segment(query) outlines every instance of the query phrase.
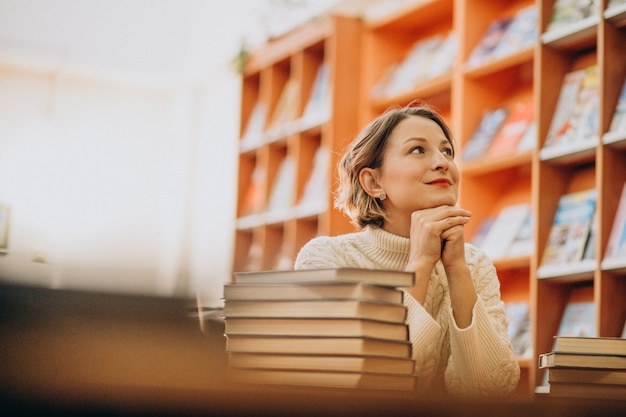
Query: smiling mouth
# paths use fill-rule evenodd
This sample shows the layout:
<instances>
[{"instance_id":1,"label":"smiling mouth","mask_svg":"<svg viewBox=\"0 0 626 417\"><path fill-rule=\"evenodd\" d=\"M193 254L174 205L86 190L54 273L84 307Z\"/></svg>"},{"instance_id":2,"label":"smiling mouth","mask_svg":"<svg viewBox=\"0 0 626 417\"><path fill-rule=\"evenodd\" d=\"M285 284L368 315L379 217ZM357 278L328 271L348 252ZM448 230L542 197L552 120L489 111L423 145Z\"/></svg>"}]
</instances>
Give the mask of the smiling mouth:
<instances>
[{"instance_id":1,"label":"smiling mouth","mask_svg":"<svg viewBox=\"0 0 626 417\"><path fill-rule=\"evenodd\" d=\"M440 179L427 183L430 185L441 187L447 187L451 186L451 182L449 180L445 179Z\"/></svg>"}]
</instances>

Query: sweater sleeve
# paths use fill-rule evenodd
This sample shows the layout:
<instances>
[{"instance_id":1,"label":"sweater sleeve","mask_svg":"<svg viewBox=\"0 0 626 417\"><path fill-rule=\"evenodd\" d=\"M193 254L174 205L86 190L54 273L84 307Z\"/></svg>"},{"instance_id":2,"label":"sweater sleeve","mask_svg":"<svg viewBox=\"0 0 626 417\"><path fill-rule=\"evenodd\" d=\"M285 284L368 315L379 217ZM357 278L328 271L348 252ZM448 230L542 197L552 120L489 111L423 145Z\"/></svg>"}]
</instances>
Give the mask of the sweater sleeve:
<instances>
[{"instance_id":1,"label":"sweater sleeve","mask_svg":"<svg viewBox=\"0 0 626 417\"><path fill-rule=\"evenodd\" d=\"M449 392L464 396L507 396L515 389L519 381L520 369L507 333L508 324L504 304L500 298L500 289L497 275L492 263L486 255L473 246L467 246L470 253L468 257L478 297L473 309L472 323L467 328L461 329L456 326L451 307L447 311L450 333L450 358L445 373L445 380Z\"/></svg>"}]
</instances>

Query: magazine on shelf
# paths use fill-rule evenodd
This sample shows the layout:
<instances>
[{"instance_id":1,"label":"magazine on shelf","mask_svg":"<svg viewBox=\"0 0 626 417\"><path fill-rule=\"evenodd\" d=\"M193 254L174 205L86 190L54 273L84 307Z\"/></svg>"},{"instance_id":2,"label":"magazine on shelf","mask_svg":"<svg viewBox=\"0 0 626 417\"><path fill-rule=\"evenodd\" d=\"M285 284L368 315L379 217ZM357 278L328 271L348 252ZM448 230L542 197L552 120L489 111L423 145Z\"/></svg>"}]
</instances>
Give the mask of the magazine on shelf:
<instances>
[{"instance_id":1,"label":"magazine on shelf","mask_svg":"<svg viewBox=\"0 0 626 417\"><path fill-rule=\"evenodd\" d=\"M614 216L609 237L606 248L605 255L605 259L620 258L624 259L626 262L626 183L624 183L620 196L616 212Z\"/></svg>"},{"instance_id":2,"label":"magazine on shelf","mask_svg":"<svg viewBox=\"0 0 626 417\"><path fill-rule=\"evenodd\" d=\"M514 302L509 302L505 304L506 313L509 325L508 330L508 336L513 346L515 355L518 357L529 357L532 348L530 328L530 312L529 303L525 301L518 301Z\"/></svg>"},{"instance_id":3,"label":"magazine on shelf","mask_svg":"<svg viewBox=\"0 0 626 417\"><path fill-rule=\"evenodd\" d=\"M290 208L294 205L296 165L295 161L291 156L286 156L281 161L276 174L271 190L270 196L267 207L269 211L278 211Z\"/></svg>"},{"instance_id":4,"label":"magazine on shelf","mask_svg":"<svg viewBox=\"0 0 626 417\"><path fill-rule=\"evenodd\" d=\"M512 109L503 123L503 125L493 140L487 151L487 155L495 156L502 155L518 151L519 144L522 138L533 121L534 117L534 102L531 100L526 102L518 102L514 104Z\"/></svg>"},{"instance_id":5,"label":"magazine on shelf","mask_svg":"<svg viewBox=\"0 0 626 417\"><path fill-rule=\"evenodd\" d=\"M501 40L498 43L493 52L494 57L502 57L530 47L534 46L537 35L537 6L534 4L518 11L504 33Z\"/></svg>"},{"instance_id":6,"label":"magazine on shelf","mask_svg":"<svg viewBox=\"0 0 626 417\"><path fill-rule=\"evenodd\" d=\"M484 33L480 41L472 51L468 59L467 63L469 67L476 67L483 64L494 57L494 52L505 33L513 20L513 16L508 16L504 17L498 18L492 22Z\"/></svg>"},{"instance_id":7,"label":"magazine on shelf","mask_svg":"<svg viewBox=\"0 0 626 417\"><path fill-rule=\"evenodd\" d=\"M602 2L599 0L587 0L583 1L577 0L556 0L546 29L546 32L560 31L567 28L574 23L578 22L593 16L598 16Z\"/></svg>"},{"instance_id":8,"label":"magazine on shelf","mask_svg":"<svg viewBox=\"0 0 626 417\"><path fill-rule=\"evenodd\" d=\"M265 121L267 113L267 108L265 104L261 102L257 102L254 107L247 123L246 128L240 140L240 149L243 151L254 148L262 143L265 126Z\"/></svg>"},{"instance_id":9,"label":"magazine on shelf","mask_svg":"<svg viewBox=\"0 0 626 417\"><path fill-rule=\"evenodd\" d=\"M501 107L495 109L489 110L485 112L477 128L474 132L469 141L463 146L462 153L462 160L468 161L484 157L488 149L504 122L510 111L505 107Z\"/></svg>"},{"instance_id":10,"label":"magazine on shelf","mask_svg":"<svg viewBox=\"0 0 626 417\"><path fill-rule=\"evenodd\" d=\"M491 259L495 260L505 258L510 247L520 231L530 211L530 205L525 203L507 206L503 208L497 216L486 235L482 240L480 247Z\"/></svg>"},{"instance_id":11,"label":"magazine on shelf","mask_svg":"<svg viewBox=\"0 0 626 417\"><path fill-rule=\"evenodd\" d=\"M626 79L625 79L621 89L620 95L615 109L612 118L609 130L611 132L626 132Z\"/></svg>"},{"instance_id":12,"label":"magazine on shelf","mask_svg":"<svg viewBox=\"0 0 626 417\"><path fill-rule=\"evenodd\" d=\"M566 305L562 316L556 336L579 337L596 337L596 310L594 301L569 301Z\"/></svg>"},{"instance_id":13,"label":"magazine on shelf","mask_svg":"<svg viewBox=\"0 0 626 417\"><path fill-rule=\"evenodd\" d=\"M517 234L507 249L505 257L510 258L525 256L530 256L534 248L533 231L533 217L532 210L529 210Z\"/></svg>"},{"instance_id":14,"label":"magazine on shelf","mask_svg":"<svg viewBox=\"0 0 626 417\"><path fill-rule=\"evenodd\" d=\"M328 120L331 114L332 100L332 92L330 80L330 66L326 63L322 63L317 71L316 76L309 99L307 103L301 119L304 128L320 124Z\"/></svg>"}]
</instances>

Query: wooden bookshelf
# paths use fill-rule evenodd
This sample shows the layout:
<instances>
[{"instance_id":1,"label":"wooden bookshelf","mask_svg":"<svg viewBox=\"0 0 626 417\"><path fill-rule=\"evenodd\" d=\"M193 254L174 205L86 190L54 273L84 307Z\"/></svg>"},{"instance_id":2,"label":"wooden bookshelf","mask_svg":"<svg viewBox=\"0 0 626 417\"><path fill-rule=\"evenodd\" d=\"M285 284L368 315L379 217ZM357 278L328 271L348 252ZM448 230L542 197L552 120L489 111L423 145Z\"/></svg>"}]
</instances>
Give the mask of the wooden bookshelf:
<instances>
[{"instance_id":1,"label":"wooden bookshelf","mask_svg":"<svg viewBox=\"0 0 626 417\"><path fill-rule=\"evenodd\" d=\"M390 106L406 104L418 98L436 106L450 124L455 136L459 155L487 110L529 99L534 103L536 134L530 148L517 152L464 162L457 158L462 174L459 204L473 212L472 220L466 227L466 236L469 241L484 220L512 204L529 203L533 214L533 250L530 255L495 261L501 284L502 299L506 302L528 301L531 308L531 326L533 338L533 358L519 360L522 373L518 394L531 397L544 379L536 360L539 354L550 351L565 306L572 296L596 302L598 336L620 336L626 317L626 259L622 267L601 268L602 260L626 175L626 134L606 136L626 73L626 12L623 5L619 10L605 10L608 0L602 0L602 14L561 32L544 36L555 2L550 0L496 0L487 5L481 0L433 0L408 3L383 16L362 19L361 24L347 18L327 20L325 32L318 21L306 30L309 35L289 34L291 48L278 46L282 40L271 42L267 48L285 51L268 53L250 63L244 77L242 121L246 120L257 100L265 100L270 108L288 74L299 71L305 92L320 62L329 62L333 69L333 102L331 122L311 130L297 131L277 144L264 145L252 152L241 152L240 197L254 164L266 164L270 178L274 164L266 154L272 146L283 146L286 153L294 153L306 172L312 165L311 156L317 146L328 146L331 151L340 151L361 127ZM595 187L598 193L597 212L596 258L589 269L565 268L559 276L540 278L537 272L559 200L563 194ZM540 157L555 109L564 75L569 71L593 64L598 65L600 84L599 126L595 142L585 147L572 146L568 152L545 158ZM292 255L314 234L336 235L352 229L341 215L333 212L331 198L328 193L326 209L314 215L287 219L270 224L261 220L238 228L235 269L242 270L250 246L256 243L265 248L262 267L271 268L273 252L287 242ZM371 91L392 66L402 62L416 42L451 32L458 34L458 45L451 70L432 79L423 80L394 96L374 96ZM537 11L537 33L531 45L471 67L465 63L491 23L533 5ZM304 180L299 166L296 194L301 193ZM333 178L336 159L333 155L329 176ZM348 36L339 27L351 28Z\"/></svg>"}]
</instances>

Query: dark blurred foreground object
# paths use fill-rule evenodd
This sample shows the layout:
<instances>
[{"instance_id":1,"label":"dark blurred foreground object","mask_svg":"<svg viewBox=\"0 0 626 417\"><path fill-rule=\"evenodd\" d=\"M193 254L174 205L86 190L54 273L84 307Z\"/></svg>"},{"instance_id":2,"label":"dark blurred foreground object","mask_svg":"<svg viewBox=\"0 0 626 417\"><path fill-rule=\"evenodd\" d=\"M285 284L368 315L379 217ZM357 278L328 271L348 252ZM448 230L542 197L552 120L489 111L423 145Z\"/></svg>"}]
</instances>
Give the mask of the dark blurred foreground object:
<instances>
[{"instance_id":1,"label":"dark blurred foreground object","mask_svg":"<svg viewBox=\"0 0 626 417\"><path fill-rule=\"evenodd\" d=\"M372 415L417 416L530 416L536 417L619 416L626 415L626 401L592 401L539 397L529 401L501 400L460 401L448 398L426 398L416 393L402 393L359 390L256 386L231 383L228 378L222 321L218 313L204 312L202 324L198 319L195 300L57 290L0 283L0 410L3 415L109 415L132 416L144 415L171 416L191 415L318 416Z\"/></svg>"}]
</instances>

